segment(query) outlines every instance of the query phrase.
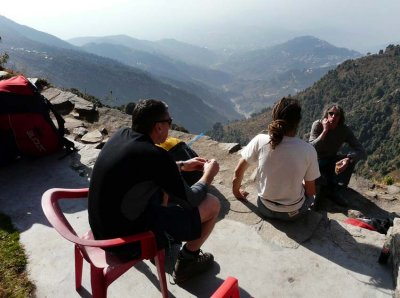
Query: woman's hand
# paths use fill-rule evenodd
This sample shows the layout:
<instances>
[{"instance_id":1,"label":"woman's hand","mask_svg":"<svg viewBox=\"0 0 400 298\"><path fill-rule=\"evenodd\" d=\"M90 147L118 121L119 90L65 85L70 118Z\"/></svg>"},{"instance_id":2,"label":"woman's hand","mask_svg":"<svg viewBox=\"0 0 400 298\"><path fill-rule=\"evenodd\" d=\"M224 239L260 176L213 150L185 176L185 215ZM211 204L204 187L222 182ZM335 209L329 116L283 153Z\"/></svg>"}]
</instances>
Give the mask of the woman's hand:
<instances>
[{"instance_id":1,"label":"woman's hand","mask_svg":"<svg viewBox=\"0 0 400 298\"><path fill-rule=\"evenodd\" d=\"M249 193L246 191L241 187L237 188L238 187L232 187L232 191L234 196L239 200L247 200L247 197Z\"/></svg>"},{"instance_id":2,"label":"woman's hand","mask_svg":"<svg viewBox=\"0 0 400 298\"><path fill-rule=\"evenodd\" d=\"M242 158L241 158L238 163L235 169L234 176L232 180L232 192L235 197L240 200L245 200L249 193L243 189L241 184L243 179L243 176L245 172L248 167L248 163Z\"/></svg>"},{"instance_id":3,"label":"woman's hand","mask_svg":"<svg viewBox=\"0 0 400 298\"><path fill-rule=\"evenodd\" d=\"M325 118L322 120L323 130L323 131L327 132L328 131L332 128L331 122L329 122L327 118Z\"/></svg>"}]
</instances>

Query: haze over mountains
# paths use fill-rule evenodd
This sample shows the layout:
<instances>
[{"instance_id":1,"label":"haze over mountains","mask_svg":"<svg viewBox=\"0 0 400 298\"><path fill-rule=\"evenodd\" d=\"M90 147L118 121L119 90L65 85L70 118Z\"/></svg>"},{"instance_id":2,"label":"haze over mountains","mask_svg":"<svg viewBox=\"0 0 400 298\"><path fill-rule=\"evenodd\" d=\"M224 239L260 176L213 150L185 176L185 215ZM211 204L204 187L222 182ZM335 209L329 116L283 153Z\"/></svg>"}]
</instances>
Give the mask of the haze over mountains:
<instances>
[{"instance_id":1,"label":"haze over mountains","mask_svg":"<svg viewBox=\"0 0 400 298\"><path fill-rule=\"evenodd\" d=\"M342 61L360 56L357 52L333 46L326 42L310 36L299 37L281 44L252 51L224 51L218 52L174 40L149 41L136 39L125 35L98 37L85 37L75 38L67 42L50 35L16 23L0 15L0 35L2 39L0 51L8 53L10 57L8 67L21 71L27 75L45 78L55 85L66 88L75 88L81 91L95 96L106 105L121 106L141 98L159 98L165 100L170 106L173 115L177 122L193 132L198 132L210 129L215 122L224 123L233 119L238 119L271 105L282 96L295 93L309 86Z\"/></svg>"},{"instance_id":2,"label":"haze over mountains","mask_svg":"<svg viewBox=\"0 0 400 298\"><path fill-rule=\"evenodd\" d=\"M93 37L80 37L69 39L68 42L74 45L81 47L90 44L95 44L99 45L104 44L110 44L124 46L134 50L156 55L190 64L202 66L209 66L219 62L221 55L206 48L192 45L171 39L165 39L157 41L140 40L126 35L117 35L115 36Z\"/></svg>"}]
</instances>

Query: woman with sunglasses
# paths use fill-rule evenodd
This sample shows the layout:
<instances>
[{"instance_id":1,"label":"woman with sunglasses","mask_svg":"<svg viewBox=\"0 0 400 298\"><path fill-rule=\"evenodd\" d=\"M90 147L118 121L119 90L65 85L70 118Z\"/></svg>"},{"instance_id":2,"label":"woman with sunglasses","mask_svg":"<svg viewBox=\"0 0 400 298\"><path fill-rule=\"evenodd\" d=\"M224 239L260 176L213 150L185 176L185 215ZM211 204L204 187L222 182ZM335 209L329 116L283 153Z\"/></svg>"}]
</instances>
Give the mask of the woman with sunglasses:
<instances>
[{"instance_id":1,"label":"woman with sunglasses","mask_svg":"<svg viewBox=\"0 0 400 298\"><path fill-rule=\"evenodd\" d=\"M260 134L253 138L250 142L241 152L242 157L239 161L235 170L233 181L232 190L235 197L242 200L246 198L248 194L241 185L244 174L249 164L257 164L258 183L258 209L264 217L289 221L293 221L306 214L314 203L315 187L315 181L320 175L318 167L316 150L309 144L296 136L297 128L301 118L301 108L298 101L292 98L283 98L274 105L272 112L273 121L268 125L268 134Z\"/></svg>"},{"instance_id":2,"label":"woman with sunglasses","mask_svg":"<svg viewBox=\"0 0 400 298\"><path fill-rule=\"evenodd\" d=\"M323 192L340 206L348 206L342 195L342 190L347 187L356 163L361 159L365 158L366 154L364 148L355 136L352 131L345 123L345 114L341 106L336 103L333 103L326 106L321 120L316 120L312 125L309 139L310 143L314 146L318 154L318 160L322 179L319 179L318 184L326 187ZM352 150L348 154L340 154L339 151L346 142Z\"/></svg>"}]
</instances>

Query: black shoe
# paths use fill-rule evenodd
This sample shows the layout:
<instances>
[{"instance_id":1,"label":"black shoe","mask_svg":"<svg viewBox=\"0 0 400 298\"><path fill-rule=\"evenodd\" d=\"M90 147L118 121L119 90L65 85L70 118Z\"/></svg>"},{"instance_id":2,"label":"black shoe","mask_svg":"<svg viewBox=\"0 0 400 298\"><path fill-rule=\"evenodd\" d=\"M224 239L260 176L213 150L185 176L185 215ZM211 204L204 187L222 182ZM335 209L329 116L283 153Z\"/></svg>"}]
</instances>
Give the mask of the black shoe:
<instances>
[{"instance_id":1,"label":"black shoe","mask_svg":"<svg viewBox=\"0 0 400 298\"><path fill-rule=\"evenodd\" d=\"M199 273L203 272L212 267L214 259L213 255L209 253L204 253L200 250L199 255L193 258L184 258L180 252L176 263L174 271L172 275L175 283L181 283L189 279L195 275Z\"/></svg>"}]
</instances>

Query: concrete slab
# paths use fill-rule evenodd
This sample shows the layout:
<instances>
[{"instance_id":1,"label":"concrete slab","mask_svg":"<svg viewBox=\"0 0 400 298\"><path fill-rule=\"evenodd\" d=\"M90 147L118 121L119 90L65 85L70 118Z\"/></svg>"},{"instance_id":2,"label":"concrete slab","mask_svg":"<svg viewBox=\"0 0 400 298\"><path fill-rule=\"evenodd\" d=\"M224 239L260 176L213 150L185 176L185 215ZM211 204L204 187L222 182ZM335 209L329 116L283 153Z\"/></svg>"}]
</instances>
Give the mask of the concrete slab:
<instances>
[{"instance_id":1,"label":"concrete slab","mask_svg":"<svg viewBox=\"0 0 400 298\"><path fill-rule=\"evenodd\" d=\"M209 297L228 275L235 276L239 281L241 297L391 297L393 293L393 282L390 269L379 265L377 260L384 237L378 233L346 225L326 218L316 213L302 223L282 224L264 221L243 204L225 200L228 207L203 249L214 254L216 262L213 270L195 278L181 286L169 284L170 297ZM89 297L91 291L87 264L84 265L83 280L84 289L78 293L74 290L74 265L72 244L60 237L48 224L42 212L40 203L42 192L53 187L65 187L76 188L88 186L88 179L80 176L69 167L71 157L59 160L57 155L30 161L25 160L0 169L0 210L10 216L16 226L21 232L21 241L25 248L29 258L28 270L31 278L37 287L37 297ZM153 265L148 262L143 262L112 284L109 289L109 297L160 297L157 276ZM79 203L64 205L68 218L81 234L88 229L86 201L82 199ZM247 214L244 218L236 215L240 213Z\"/></svg>"}]
</instances>

